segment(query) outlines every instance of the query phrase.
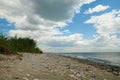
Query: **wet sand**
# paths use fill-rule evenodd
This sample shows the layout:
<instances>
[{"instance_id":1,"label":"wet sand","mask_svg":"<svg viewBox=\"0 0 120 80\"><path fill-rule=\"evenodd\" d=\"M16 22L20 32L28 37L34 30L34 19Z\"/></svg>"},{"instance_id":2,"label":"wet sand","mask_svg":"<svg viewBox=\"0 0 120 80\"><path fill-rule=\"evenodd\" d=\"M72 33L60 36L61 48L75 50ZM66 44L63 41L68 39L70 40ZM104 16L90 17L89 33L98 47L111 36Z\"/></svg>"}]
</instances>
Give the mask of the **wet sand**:
<instances>
[{"instance_id":1,"label":"wet sand","mask_svg":"<svg viewBox=\"0 0 120 80\"><path fill-rule=\"evenodd\" d=\"M103 69L103 70L98 67L93 66L85 63L77 59L75 59L68 57L60 56L53 54L36 54L26 53L22 53L23 56L14 56L14 55L7 57L9 56L6 56L0 55L0 80L120 80L120 75L114 75L114 74Z\"/></svg>"}]
</instances>

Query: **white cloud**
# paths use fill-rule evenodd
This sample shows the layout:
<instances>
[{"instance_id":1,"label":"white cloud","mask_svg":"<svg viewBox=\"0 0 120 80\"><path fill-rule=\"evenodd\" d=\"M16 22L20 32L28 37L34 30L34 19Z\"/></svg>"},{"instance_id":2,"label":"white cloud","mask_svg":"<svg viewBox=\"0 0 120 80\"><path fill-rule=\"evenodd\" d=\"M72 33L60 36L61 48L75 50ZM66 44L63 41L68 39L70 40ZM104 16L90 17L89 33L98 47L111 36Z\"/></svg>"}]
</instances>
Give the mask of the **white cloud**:
<instances>
[{"instance_id":1,"label":"white cloud","mask_svg":"<svg viewBox=\"0 0 120 80\"><path fill-rule=\"evenodd\" d=\"M68 22L72 22L72 18L73 18L75 14L80 12L80 7L85 4L89 4L96 0L0 0L0 18L3 18L7 20L11 23L15 23L16 30L10 30L9 32L10 36L14 36L17 34L18 37L30 37L34 39L38 42L38 46L44 50L51 51L51 49L52 47L55 51L55 48L53 48L54 44L55 44L59 46L70 46L70 45L73 46L77 40L82 37L81 34L74 34L68 35L69 32L70 34L69 30L62 31L61 32L59 28L65 27L66 26ZM66 32L68 36L64 36L64 35ZM63 44L63 43L67 43L64 45ZM53 44L51 44L52 42Z\"/></svg>"},{"instance_id":2,"label":"white cloud","mask_svg":"<svg viewBox=\"0 0 120 80\"><path fill-rule=\"evenodd\" d=\"M120 22L119 24L120 18L120 10L113 10L113 11L103 14L99 16L93 16L88 20L84 23L90 24L94 24L94 26L97 30L97 33L103 36L108 36L113 34L120 33Z\"/></svg>"},{"instance_id":3,"label":"white cloud","mask_svg":"<svg viewBox=\"0 0 120 80\"><path fill-rule=\"evenodd\" d=\"M15 22L15 26L18 28L23 29L29 29L29 28L33 29L37 27L38 25L47 26L57 26L62 27L60 26L64 26L67 24L64 22L68 21L71 21L73 16L74 16L75 13L79 12L80 7L84 4L89 4L91 2L96 1L94 0L64 0L57 1L55 0L44 0L46 1L40 0L14 0L10 1L6 0L1 0L0 3L0 18L5 18L9 21L11 22ZM61 24L63 25L60 25Z\"/></svg>"},{"instance_id":4,"label":"white cloud","mask_svg":"<svg viewBox=\"0 0 120 80\"><path fill-rule=\"evenodd\" d=\"M55 36L49 39L50 40L46 43L50 46L55 47L69 47L72 46L70 47L76 46L76 42L80 40L81 40L83 35L81 34L71 34L73 35L63 36Z\"/></svg>"},{"instance_id":5,"label":"white cloud","mask_svg":"<svg viewBox=\"0 0 120 80\"><path fill-rule=\"evenodd\" d=\"M96 7L92 8L90 8L83 13L86 14L91 14L91 13L103 11L111 7L108 5L107 6L101 5L97 5Z\"/></svg>"},{"instance_id":6,"label":"white cloud","mask_svg":"<svg viewBox=\"0 0 120 80\"><path fill-rule=\"evenodd\" d=\"M85 4L88 4L96 0L62 0L58 1L54 0L44 0L46 1L40 0L11 0L13 1L9 0L10 1L6 0L0 0L0 18L4 18L11 22L15 22L15 25L17 29L30 30L28 29L35 30L33 29L38 30L40 26L47 27L63 27L68 24L65 23L67 22L71 22L74 15L74 14L79 12L80 11L80 7Z\"/></svg>"},{"instance_id":7,"label":"white cloud","mask_svg":"<svg viewBox=\"0 0 120 80\"><path fill-rule=\"evenodd\" d=\"M101 48L101 51L119 51L120 46L119 43L120 45L120 40L119 36L120 32L120 22L119 24L120 18L120 10L113 10L113 11L106 13L103 14L98 16L92 16L92 17L84 23L89 24L93 24L97 31L97 35L94 35L94 41L93 39L90 43L91 46L91 43L93 47L94 46L94 49L98 50L95 48L95 46L96 48L97 46L99 51Z\"/></svg>"},{"instance_id":8,"label":"white cloud","mask_svg":"<svg viewBox=\"0 0 120 80\"><path fill-rule=\"evenodd\" d=\"M71 32L67 29L67 30L62 31L66 34L70 34Z\"/></svg>"},{"instance_id":9,"label":"white cloud","mask_svg":"<svg viewBox=\"0 0 120 80\"><path fill-rule=\"evenodd\" d=\"M120 15L120 11L113 11L109 13L104 14L99 16L95 16L90 19L91 20L86 21L86 23L90 23L94 24L94 25L97 30L98 35L92 40L83 40L83 34L79 34L77 33L71 34L69 30L67 30L61 31L60 28L62 28L66 26L68 24L65 22L72 22L72 19L75 14L80 12L80 7L85 4L88 4L96 0L56 0L58 1L54 0L0 0L0 18L4 18L8 20L11 23L15 23L16 30L10 30L9 32L10 36L14 36L17 34L18 37L30 37L36 40L40 48L45 51L50 51L57 52L66 51L70 52L71 51L75 52L84 51L99 51L103 50L106 51L115 49L117 51L120 49L118 48L120 45L116 43L120 43L118 38L117 35L115 36L116 33L119 33L120 29L119 25L120 18L119 20ZM114 28L113 26L114 24ZM103 36L104 34L104 38Z\"/></svg>"}]
</instances>

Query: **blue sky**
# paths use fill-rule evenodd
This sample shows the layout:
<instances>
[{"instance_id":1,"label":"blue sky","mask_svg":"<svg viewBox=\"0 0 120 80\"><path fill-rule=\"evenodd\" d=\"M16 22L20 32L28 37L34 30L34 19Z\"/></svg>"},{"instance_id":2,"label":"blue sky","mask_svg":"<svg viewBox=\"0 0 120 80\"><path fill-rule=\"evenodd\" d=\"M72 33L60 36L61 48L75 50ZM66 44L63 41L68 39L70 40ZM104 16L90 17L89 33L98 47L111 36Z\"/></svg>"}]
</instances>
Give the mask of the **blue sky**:
<instances>
[{"instance_id":1,"label":"blue sky","mask_svg":"<svg viewBox=\"0 0 120 80\"><path fill-rule=\"evenodd\" d=\"M10 22L5 19L0 19L0 32L4 34L5 35L10 35L8 34L9 30L15 30L15 28L14 23L8 23Z\"/></svg>"},{"instance_id":2,"label":"blue sky","mask_svg":"<svg viewBox=\"0 0 120 80\"><path fill-rule=\"evenodd\" d=\"M58 1L54 0L45 0L47 1L39 0L14 0L10 1L6 0L1 0L0 3L0 32L1 32L6 35L13 36L17 35L19 37L30 37L36 40L38 47L40 47L43 51L48 52L119 52L120 44L120 4L119 6L120 1L118 0L116 1L110 0L62 0Z\"/></svg>"}]
</instances>

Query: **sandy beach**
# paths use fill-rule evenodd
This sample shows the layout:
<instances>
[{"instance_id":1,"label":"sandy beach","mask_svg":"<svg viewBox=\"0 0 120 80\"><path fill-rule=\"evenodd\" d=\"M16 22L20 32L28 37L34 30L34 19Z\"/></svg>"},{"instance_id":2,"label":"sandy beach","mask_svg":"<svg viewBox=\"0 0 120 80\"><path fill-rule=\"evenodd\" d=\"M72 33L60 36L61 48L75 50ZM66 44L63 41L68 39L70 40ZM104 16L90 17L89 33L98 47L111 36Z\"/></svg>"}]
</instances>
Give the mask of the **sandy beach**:
<instances>
[{"instance_id":1,"label":"sandy beach","mask_svg":"<svg viewBox=\"0 0 120 80\"><path fill-rule=\"evenodd\" d=\"M4 55L0 54L0 80L120 80L120 75L115 75L112 73L105 70L101 70L100 68L90 65L86 64L75 59L74 59L67 57L57 55L53 54L36 54L26 53L22 53L23 56L16 56L12 55L8 56L9 55Z\"/></svg>"}]
</instances>

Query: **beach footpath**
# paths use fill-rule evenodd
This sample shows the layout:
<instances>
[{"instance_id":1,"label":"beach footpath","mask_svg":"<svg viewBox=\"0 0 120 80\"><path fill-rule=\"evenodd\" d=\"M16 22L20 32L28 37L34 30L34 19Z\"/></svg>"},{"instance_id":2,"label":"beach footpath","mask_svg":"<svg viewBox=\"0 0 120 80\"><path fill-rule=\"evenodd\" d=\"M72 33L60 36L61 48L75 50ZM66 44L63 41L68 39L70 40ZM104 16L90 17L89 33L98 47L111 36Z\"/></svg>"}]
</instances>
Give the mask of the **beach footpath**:
<instances>
[{"instance_id":1,"label":"beach footpath","mask_svg":"<svg viewBox=\"0 0 120 80\"><path fill-rule=\"evenodd\" d=\"M24 53L20 53L20 55L4 55L0 54L0 80L120 80L120 75L114 75L114 74L103 69L103 70L97 67L87 64L86 63L88 62L83 63L82 61L82 64L79 60L68 57L61 56L54 54L40 54Z\"/></svg>"}]
</instances>

